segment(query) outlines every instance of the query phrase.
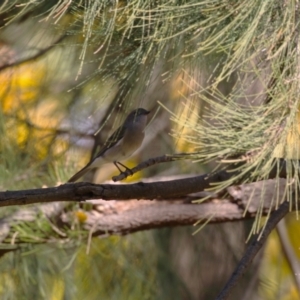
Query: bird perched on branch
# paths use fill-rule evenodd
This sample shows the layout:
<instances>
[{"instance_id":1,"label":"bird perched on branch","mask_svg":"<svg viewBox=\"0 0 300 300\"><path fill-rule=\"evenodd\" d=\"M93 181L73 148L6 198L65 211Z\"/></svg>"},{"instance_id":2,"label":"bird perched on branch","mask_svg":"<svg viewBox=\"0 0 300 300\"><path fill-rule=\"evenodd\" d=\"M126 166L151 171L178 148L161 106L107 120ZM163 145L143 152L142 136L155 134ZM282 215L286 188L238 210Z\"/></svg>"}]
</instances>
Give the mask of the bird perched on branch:
<instances>
[{"instance_id":1,"label":"bird perched on branch","mask_svg":"<svg viewBox=\"0 0 300 300\"><path fill-rule=\"evenodd\" d=\"M139 108L131 112L126 118L123 124L110 136L105 145L93 159L83 168L69 179L68 182L74 182L79 179L89 171L94 168L98 168L104 164L112 162L118 168L120 172L122 172L118 165L119 164L127 169L128 168L119 162L131 156L141 145L145 135L144 130L146 126L147 122L147 116L150 112L145 109Z\"/></svg>"}]
</instances>

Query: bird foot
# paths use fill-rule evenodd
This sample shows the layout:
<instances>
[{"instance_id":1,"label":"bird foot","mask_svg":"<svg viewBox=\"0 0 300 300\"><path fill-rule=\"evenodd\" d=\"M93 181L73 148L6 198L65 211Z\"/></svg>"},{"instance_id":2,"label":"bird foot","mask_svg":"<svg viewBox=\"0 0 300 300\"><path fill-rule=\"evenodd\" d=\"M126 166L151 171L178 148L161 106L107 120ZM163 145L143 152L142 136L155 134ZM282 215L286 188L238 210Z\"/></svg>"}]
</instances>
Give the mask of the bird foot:
<instances>
[{"instance_id":1,"label":"bird foot","mask_svg":"<svg viewBox=\"0 0 300 300\"><path fill-rule=\"evenodd\" d=\"M124 173L128 173L126 172L130 173L131 177L133 175L133 171L129 168L123 164L119 162L115 161L114 163L116 167L117 167L120 172L120 174L128 175ZM117 165L119 165L125 168L125 171L122 171L120 167Z\"/></svg>"}]
</instances>

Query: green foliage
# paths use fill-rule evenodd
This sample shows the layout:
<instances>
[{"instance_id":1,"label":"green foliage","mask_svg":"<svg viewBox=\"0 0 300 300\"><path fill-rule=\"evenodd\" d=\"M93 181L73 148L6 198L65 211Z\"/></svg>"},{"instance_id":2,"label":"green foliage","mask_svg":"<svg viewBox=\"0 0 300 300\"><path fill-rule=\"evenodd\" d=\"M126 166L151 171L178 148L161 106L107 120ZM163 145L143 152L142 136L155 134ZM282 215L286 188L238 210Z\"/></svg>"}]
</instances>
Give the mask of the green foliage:
<instances>
[{"instance_id":1,"label":"green foliage","mask_svg":"<svg viewBox=\"0 0 300 300\"><path fill-rule=\"evenodd\" d=\"M88 255L86 243L76 247L60 247L56 244L47 244L39 246L26 246L15 252L8 253L0 260L1 280L4 284L0 288L1 299L81 299L85 298L92 299L120 299L139 298L142 294L144 299L154 299L157 292L156 287L156 272L152 265L156 262L155 245L150 233L119 238L115 237L103 239L93 239ZM145 259L144 254L145 248L151 254Z\"/></svg>"},{"instance_id":2,"label":"green foliage","mask_svg":"<svg viewBox=\"0 0 300 300\"><path fill-rule=\"evenodd\" d=\"M267 178L270 171L285 159L288 176L285 194L288 201L300 185L297 171L300 147L299 106L299 62L298 55L299 11L297 1L266 0L164 1L99 1L52 1L47 0L19 1L4 1L0 8L1 41L9 47L10 60L0 61L0 65L26 58L46 47L59 35L65 38L44 57L16 67L11 74L7 69L0 73L1 110L0 115L0 186L2 190L55 184L66 179L70 165L80 164L87 156L69 151L70 145L80 145L80 138L92 139L86 132L95 132L110 121L111 128L120 121L120 117L110 118L119 109L127 110L134 105L155 107L158 99L172 114L174 140L184 140L185 158L212 165L213 170L227 168L238 173L228 181L212 187L212 191L219 191L238 181L246 183ZM102 286L89 296L96 299L100 289L104 298L111 282L115 288L110 299L119 299L135 293L152 299L155 273L151 268L152 258L143 261L140 257L142 250L135 245L132 256L127 261L123 255L130 253L126 240L121 243L122 254L114 248L114 240L96 242L99 252L112 254L120 269L109 268L112 257L99 260L92 255L87 257L81 248L77 258L86 274L91 270ZM55 231L49 219L37 214L36 223L25 222L12 226L17 235L9 234L5 243L16 238L21 242L40 243L60 240L61 236ZM6 277L13 293L20 281L24 291L38 265L34 260L29 260L22 277ZM86 238L78 224L77 230L64 229L69 245L80 244ZM27 295L40 297L52 293L44 282L34 282L33 288ZM126 270L131 263L136 267L132 282L126 281ZM45 268L45 277L52 264L58 269L62 262L54 254L55 263L51 260ZM87 297L89 287L87 279L82 281L82 298ZM149 279L137 271L144 263L150 271ZM53 285L59 292L67 288L59 279ZM259 213L253 231L257 231L263 223ZM11 215L12 208L1 211L2 216ZM74 276L83 277L78 267ZM177 96L171 97L171 83ZM166 85L169 91L159 93ZM92 115L97 121L88 123ZM105 122L97 124L105 115ZM283 199L276 198L277 204ZM36 284L40 287L37 293Z\"/></svg>"}]
</instances>

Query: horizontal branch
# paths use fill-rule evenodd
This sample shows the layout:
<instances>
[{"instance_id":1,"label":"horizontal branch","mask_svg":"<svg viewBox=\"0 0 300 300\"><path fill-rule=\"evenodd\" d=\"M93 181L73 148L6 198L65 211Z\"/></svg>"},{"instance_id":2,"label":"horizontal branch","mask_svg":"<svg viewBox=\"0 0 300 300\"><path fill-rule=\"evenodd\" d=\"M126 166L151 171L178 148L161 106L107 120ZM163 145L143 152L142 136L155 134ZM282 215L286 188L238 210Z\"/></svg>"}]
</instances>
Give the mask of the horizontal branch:
<instances>
[{"instance_id":1,"label":"horizontal branch","mask_svg":"<svg viewBox=\"0 0 300 300\"><path fill-rule=\"evenodd\" d=\"M98 185L84 182L74 183L70 183L55 187L14 191L0 192L0 206L23 205L27 204L68 201L73 201L77 202L94 199L113 200L128 200L132 199L161 200L174 199L194 193L198 193L210 188L214 185L228 180L234 176L236 176L236 172L229 172L223 170L212 174L206 174L193 177L184 178L173 180L152 182L148 183L144 182L140 182L132 184L102 184ZM270 178L281 176L284 178L286 175L284 167L279 174L276 168L268 174ZM239 182L234 183L239 185Z\"/></svg>"},{"instance_id":2,"label":"horizontal branch","mask_svg":"<svg viewBox=\"0 0 300 300\"><path fill-rule=\"evenodd\" d=\"M200 192L210 187L211 183L221 182L231 176L225 170L208 177L204 175L174 180L151 182L150 183L140 182L132 184L102 184L98 185L84 182L66 184L56 187L15 191L0 192L0 206L21 205L39 203L43 203L59 201L75 201L77 202L94 199L113 200L147 199L147 200L160 199L171 199L176 198L190 194Z\"/></svg>"},{"instance_id":3,"label":"horizontal branch","mask_svg":"<svg viewBox=\"0 0 300 300\"><path fill-rule=\"evenodd\" d=\"M99 211L87 212L87 219L83 227L92 232L92 236L98 236L110 234L119 234L123 235L143 230L173 226L191 225L204 223L208 221L211 223L219 223L231 221L238 221L245 218L243 215L243 210L239 208L237 204L232 203L227 200L217 201L200 204L195 204L178 202L172 203L168 201L151 202L143 200L141 201L117 202L112 205L107 212L102 210Z\"/></svg>"},{"instance_id":4,"label":"horizontal branch","mask_svg":"<svg viewBox=\"0 0 300 300\"><path fill-rule=\"evenodd\" d=\"M253 203L252 213L244 214L244 207L239 204L232 202L232 199L213 199L213 201L207 203L197 204L187 203L181 200L173 201L148 201L144 200L118 201L92 200L88 202L90 204L85 211L85 206L78 210L78 206L74 207L75 211L71 209L65 210L65 203L57 203L47 204L26 208L21 208L10 216L1 219L1 244L19 244L24 242L23 237L28 244L28 237L25 230L21 232L12 240L8 237L14 237L17 229L14 225L22 226L23 222L29 225L29 222L35 223L40 218L46 218L51 220L51 224L55 237L49 236L45 238L46 228L43 232L44 235L42 239L38 239L38 234L34 242L46 243L48 238L49 241L58 240L57 232L62 240L70 237L67 228L74 230L79 230L73 227L77 215L81 225L80 233L83 229L89 232L91 236L124 235L144 230L174 226L190 225L208 223L218 223L238 221L254 217L256 215L260 203L259 199ZM267 214L268 208L263 211L263 215Z\"/></svg>"},{"instance_id":5,"label":"horizontal branch","mask_svg":"<svg viewBox=\"0 0 300 300\"><path fill-rule=\"evenodd\" d=\"M118 201L109 202L102 200L91 200L90 203L94 204L94 209L90 212L86 212L87 216L87 220L85 223L85 228L93 231L93 235L112 234L126 234L137 231L168 226L191 225L195 224L212 223L219 223L237 221L255 217L258 211L263 215L267 215L271 211L276 209L277 205L275 198L278 197L279 201L284 201L286 181L283 179L278 182L277 180L270 180L243 185L230 189L226 198L212 198L209 202L205 202L198 204L192 204L189 199L172 201L148 201L144 200ZM279 187L280 191L278 194L274 195L275 186Z\"/></svg>"},{"instance_id":6,"label":"horizontal branch","mask_svg":"<svg viewBox=\"0 0 300 300\"><path fill-rule=\"evenodd\" d=\"M266 215L271 210L276 209L276 202L271 198L274 197L274 187L280 185L279 187L282 193L278 197L284 197L284 192L285 180L282 179L279 184L277 180L271 180L244 185L228 190L228 194L226 198L213 198L208 202L197 204L190 203L190 196L182 199L156 200L152 201L142 200L138 201L134 200L121 201L89 200L86 205L81 205L69 206L67 202L57 202L53 203L27 207L21 207L10 216L0 219L1 226L0 227L2 243L12 243L16 244L23 243L24 239L28 244L28 237L25 231L18 231L14 225L17 224L19 229L22 223L36 222L39 218L51 220L51 225L55 231L54 235L50 232L48 238L44 238L46 229L43 230L43 238L38 240L41 243L46 243L48 239L53 242L56 239L64 239L69 238L69 230L79 230L74 224L76 221L80 223L80 231L84 229L90 233L90 236L105 236L115 234L122 235L144 230L169 226L177 226L198 224L202 224L208 222L213 223L217 223L237 221L254 217L259 210L260 215ZM66 187L72 188L74 184L70 184ZM18 232L16 237L14 229ZM70 209L65 209L67 205ZM35 238L34 243L38 242Z\"/></svg>"}]
</instances>

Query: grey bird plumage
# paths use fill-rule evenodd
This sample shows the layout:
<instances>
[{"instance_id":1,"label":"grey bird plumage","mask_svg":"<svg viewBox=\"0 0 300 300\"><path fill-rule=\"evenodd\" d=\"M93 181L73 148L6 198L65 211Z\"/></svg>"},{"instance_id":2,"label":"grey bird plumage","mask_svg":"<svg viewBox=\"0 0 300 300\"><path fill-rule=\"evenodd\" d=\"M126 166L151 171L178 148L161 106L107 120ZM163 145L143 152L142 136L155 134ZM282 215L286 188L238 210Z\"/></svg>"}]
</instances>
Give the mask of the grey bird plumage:
<instances>
[{"instance_id":1,"label":"grey bird plumage","mask_svg":"<svg viewBox=\"0 0 300 300\"><path fill-rule=\"evenodd\" d=\"M122 125L110 136L105 145L89 163L83 168L69 179L68 182L75 182L89 171L94 168L98 168L104 164L107 163L113 162L119 170L117 163L121 160L123 160L131 156L141 145L145 135L144 130L146 126L147 122L147 116L150 112L142 108L138 108L131 112L127 117Z\"/></svg>"}]
</instances>

